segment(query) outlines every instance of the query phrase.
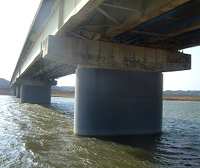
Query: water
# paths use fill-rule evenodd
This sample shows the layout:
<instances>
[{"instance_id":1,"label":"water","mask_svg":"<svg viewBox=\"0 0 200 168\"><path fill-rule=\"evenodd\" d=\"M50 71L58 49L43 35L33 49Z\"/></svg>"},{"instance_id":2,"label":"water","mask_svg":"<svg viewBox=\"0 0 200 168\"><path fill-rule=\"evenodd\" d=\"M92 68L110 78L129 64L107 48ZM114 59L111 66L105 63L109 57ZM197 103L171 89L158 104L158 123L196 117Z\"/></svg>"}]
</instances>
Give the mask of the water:
<instances>
[{"instance_id":1,"label":"water","mask_svg":"<svg viewBox=\"0 0 200 168\"><path fill-rule=\"evenodd\" d=\"M175 167L179 168L186 167L191 167L196 168L200 167L200 102L190 102L168 101L164 101L163 134L152 136L135 136L115 137L103 138L81 137L73 135L73 119L74 99L68 98L52 98L52 104L43 106L41 105L34 105L26 103L20 104L19 99L9 96L0 96L0 167L10 168L15 167L20 168L39 167L74 168L130 168L134 167L138 168L171 167Z\"/></svg>"}]
</instances>

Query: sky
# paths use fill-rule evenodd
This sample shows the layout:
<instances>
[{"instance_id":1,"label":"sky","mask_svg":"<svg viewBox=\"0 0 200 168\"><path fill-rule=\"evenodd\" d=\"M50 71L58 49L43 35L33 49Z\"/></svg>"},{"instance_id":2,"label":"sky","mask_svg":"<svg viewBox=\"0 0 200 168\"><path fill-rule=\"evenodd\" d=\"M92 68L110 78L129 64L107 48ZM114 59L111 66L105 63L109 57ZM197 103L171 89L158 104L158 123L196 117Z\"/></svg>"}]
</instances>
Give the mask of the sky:
<instances>
[{"instance_id":1,"label":"sky","mask_svg":"<svg viewBox=\"0 0 200 168\"><path fill-rule=\"evenodd\" d=\"M40 2L40 0L7 0L1 1L0 10L0 22L1 20L0 29L0 78L6 79L10 81L19 57L21 51L27 35L30 27ZM183 71L175 72L170 72L164 73L163 90L200 90L200 75L199 77L200 69L200 46L198 47L190 48L184 50L184 53L191 54L192 56L192 70ZM75 86L75 75L69 75L69 76L61 78L57 80L59 86Z\"/></svg>"}]
</instances>

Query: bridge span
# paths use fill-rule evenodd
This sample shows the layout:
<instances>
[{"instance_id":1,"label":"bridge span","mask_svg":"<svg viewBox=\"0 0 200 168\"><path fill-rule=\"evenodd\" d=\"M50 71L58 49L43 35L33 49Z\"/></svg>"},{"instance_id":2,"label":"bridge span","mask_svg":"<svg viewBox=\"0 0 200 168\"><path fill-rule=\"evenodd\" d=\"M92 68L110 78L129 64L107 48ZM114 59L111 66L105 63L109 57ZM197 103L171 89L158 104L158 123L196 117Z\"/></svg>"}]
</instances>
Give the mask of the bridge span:
<instances>
[{"instance_id":1,"label":"bridge span","mask_svg":"<svg viewBox=\"0 0 200 168\"><path fill-rule=\"evenodd\" d=\"M57 83L55 79L71 74L76 73L75 109L74 130L75 134L91 136L157 133L162 131L162 105L163 77L162 72L186 70L191 69L191 55L185 54L181 50L189 47L198 46L200 43L200 0L167 0L163 1L151 0L42 0L34 19L22 49L11 80L10 85L13 94L20 98L22 103L50 103L51 99L51 86Z\"/></svg>"}]
</instances>

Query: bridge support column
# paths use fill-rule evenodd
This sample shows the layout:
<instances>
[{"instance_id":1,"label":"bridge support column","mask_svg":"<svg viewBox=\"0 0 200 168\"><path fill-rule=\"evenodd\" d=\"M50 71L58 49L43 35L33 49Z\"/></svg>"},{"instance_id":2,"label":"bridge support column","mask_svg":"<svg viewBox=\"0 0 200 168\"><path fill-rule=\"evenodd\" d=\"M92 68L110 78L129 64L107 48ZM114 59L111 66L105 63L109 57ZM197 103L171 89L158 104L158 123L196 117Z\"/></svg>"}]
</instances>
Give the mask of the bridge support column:
<instances>
[{"instance_id":1,"label":"bridge support column","mask_svg":"<svg viewBox=\"0 0 200 168\"><path fill-rule=\"evenodd\" d=\"M16 88L12 88L11 91L12 95L15 96L16 96Z\"/></svg>"},{"instance_id":2,"label":"bridge support column","mask_svg":"<svg viewBox=\"0 0 200 168\"><path fill-rule=\"evenodd\" d=\"M19 98L20 98L20 95L21 85L20 85L16 87L16 97Z\"/></svg>"},{"instance_id":3,"label":"bridge support column","mask_svg":"<svg viewBox=\"0 0 200 168\"><path fill-rule=\"evenodd\" d=\"M158 133L162 131L162 105L163 77L162 73L142 72L132 71L114 70L100 69L78 68L76 72L76 93L75 108L74 131L76 135L93 136L122 135L139 134L145 134Z\"/></svg>"},{"instance_id":4,"label":"bridge support column","mask_svg":"<svg viewBox=\"0 0 200 168\"><path fill-rule=\"evenodd\" d=\"M51 100L51 86L43 86L27 85L22 85L21 88L21 102L24 103L42 104L49 104Z\"/></svg>"}]
</instances>

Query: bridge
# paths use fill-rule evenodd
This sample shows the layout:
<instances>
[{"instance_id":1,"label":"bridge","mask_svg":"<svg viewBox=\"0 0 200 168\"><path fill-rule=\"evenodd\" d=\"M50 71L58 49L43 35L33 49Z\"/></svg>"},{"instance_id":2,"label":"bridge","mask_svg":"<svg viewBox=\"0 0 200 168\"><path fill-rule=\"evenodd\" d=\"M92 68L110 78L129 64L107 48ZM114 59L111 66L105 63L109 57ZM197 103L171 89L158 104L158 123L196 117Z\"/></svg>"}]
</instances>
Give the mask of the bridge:
<instances>
[{"instance_id":1,"label":"bridge","mask_svg":"<svg viewBox=\"0 0 200 168\"><path fill-rule=\"evenodd\" d=\"M186 70L191 69L191 55L185 54L181 50L189 47L198 46L200 43L200 0L168 0L162 1L150 0L42 0L29 31L22 49L11 80L10 85L13 94L20 98L22 103L50 103L51 99L51 86L56 84L56 79L76 72L75 110L74 127L75 134L91 136L135 134L142 134L157 133L162 131L162 102L163 80L162 72Z\"/></svg>"}]
</instances>

